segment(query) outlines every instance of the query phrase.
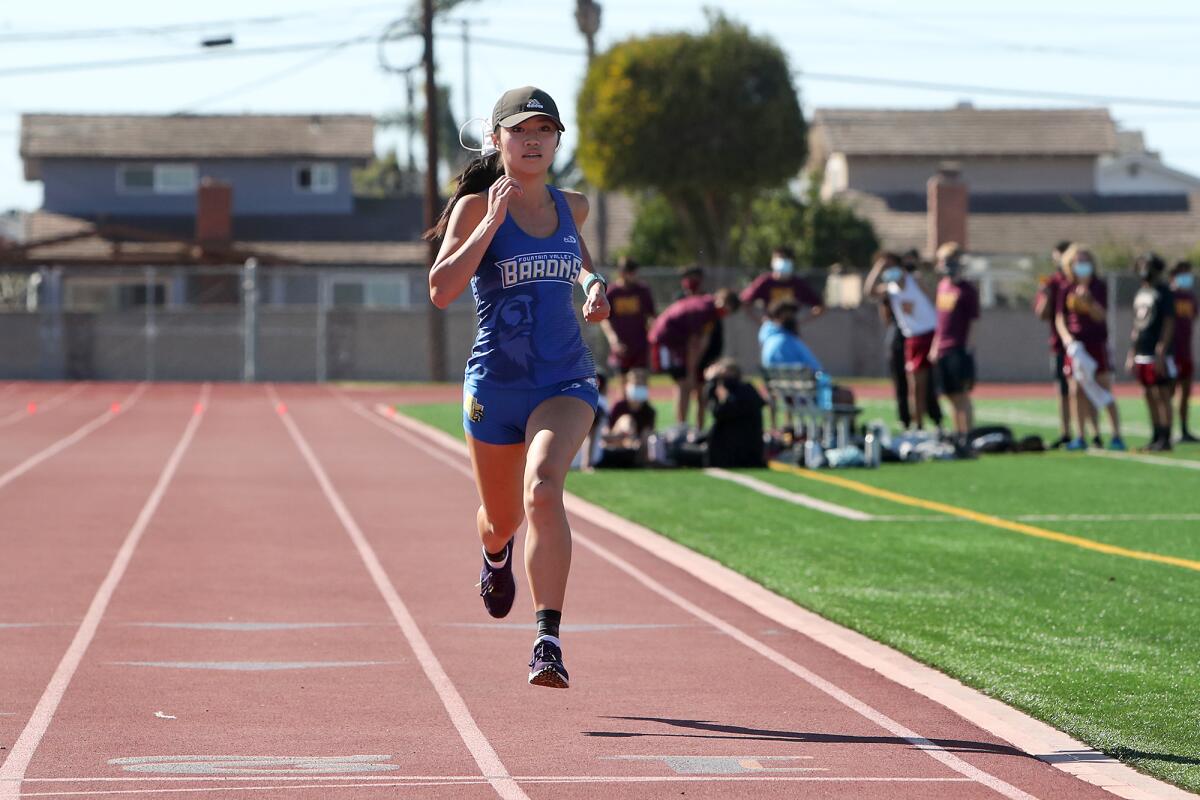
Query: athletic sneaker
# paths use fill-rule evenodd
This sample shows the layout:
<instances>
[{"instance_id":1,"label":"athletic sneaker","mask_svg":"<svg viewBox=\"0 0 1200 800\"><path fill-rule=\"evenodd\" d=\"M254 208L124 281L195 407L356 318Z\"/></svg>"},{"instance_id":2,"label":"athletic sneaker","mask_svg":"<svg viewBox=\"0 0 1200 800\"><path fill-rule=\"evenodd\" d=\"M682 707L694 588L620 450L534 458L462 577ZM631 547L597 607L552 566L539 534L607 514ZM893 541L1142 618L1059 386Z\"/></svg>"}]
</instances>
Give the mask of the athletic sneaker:
<instances>
[{"instance_id":1,"label":"athletic sneaker","mask_svg":"<svg viewBox=\"0 0 1200 800\"><path fill-rule=\"evenodd\" d=\"M1070 451L1077 451L1086 450L1088 446L1086 442L1083 438L1075 438L1066 445L1066 449Z\"/></svg>"},{"instance_id":2,"label":"athletic sneaker","mask_svg":"<svg viewBox=\"0 0 1200 800\"><path fill-rule=\"evenodd\" d=\"M1070 437L1066 435L1061 435L1060 437L1049 444L1047 449L1057 449L1069 444L1072 441Z\"/></svg>"},{"instance_id":3,"label":"athletic sneaker","mask_svg":"<svg viewBox=\"0 0 1200 800\"><path fill-rule=\"evenodd\" d=\"M501 567L493 567L484 555L479 585L480 595L483 599L485 608L491 617L500 618L507 616L513 605L516 593L516 586L513 571L513 543L511 539L506 545L505 554L505 565Z\"/></svg>"},{"instance_id":4,"label":"athletic sneaker","mask_svg":"<svg viewBox=\"0 0 1200 800\"><path fill-rule=\"evenodd\" d=\"M1091 444L1096 448L1099 449L1104 449L1104 443L1101 437L1098 435L1092 438Z\"/></svg>"},{"instance_id":5,"label":"athletic sneaker","mask_svg":"<svg viewBox=\"0 0 1200 800\"><path fill-rule=\"evenodd\" d=\"M1142 448L1142 452L1165 452L1172 451L1173 447L1169 439L1158 438L1153 440L1146 446Z\"/></svg>"},{"instance_id":6,"label":"athletic sneaker","mask_svg":"<svg viewBox=\"0 0 1200 800\"><path fill-rule=\"evenodd\" d=\"M1200 442L1200 438L1198 438L1191 434L1190 431L1184 431L1180 437L1179 441L1182 443L1193 443Z\"/></svg>"},{"instance_id":7,"label":"athletic sneaker","mask_svg":"<svg viewBox=\"0 0 1200 800\"><path fill-rule=\"evenodd\" d=\"M1117 436L1113 436L1109 442L1108 449L1114 451L1126 451L1127 447L1123 440Z\"/></svg>"},{"instance_id":8,"label":"athletic sneaker","mask_svg":"<svg viewBox=\"0 0 1200 800\"><path fill-rule=\"evenodd\" d=\"M563 664L561 647L546 637L542 637L535 642L530 665L530 671L528 680L531 685L564 689L569 687L569 679L567 671Z\"/></svg>"}]
</instances>

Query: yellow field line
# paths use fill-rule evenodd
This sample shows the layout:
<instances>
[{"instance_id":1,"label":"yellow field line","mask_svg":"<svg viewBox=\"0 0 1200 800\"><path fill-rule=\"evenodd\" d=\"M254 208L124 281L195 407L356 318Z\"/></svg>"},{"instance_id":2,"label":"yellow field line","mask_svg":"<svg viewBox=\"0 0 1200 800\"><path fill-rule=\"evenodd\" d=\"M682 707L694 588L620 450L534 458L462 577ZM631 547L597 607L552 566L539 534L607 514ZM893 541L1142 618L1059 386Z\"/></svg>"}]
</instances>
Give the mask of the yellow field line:
<instances>
[{"instance_id":1,"label":"yellow field line","mask_svg":"<svg viewBox=\"0 0 1200 800\"><path fill-rule=\"evenodd\" d=\"M1068 544L1090 550L1123 557L1166 564L1200 571L1200 561L1129 549L1038 527L934 501L902 494L823 472L804 469L772 460L769 465L772 470L796 475L807 479L825 483L901 504L934 511L1021 534Z\"/></svg>"}]
</instances>

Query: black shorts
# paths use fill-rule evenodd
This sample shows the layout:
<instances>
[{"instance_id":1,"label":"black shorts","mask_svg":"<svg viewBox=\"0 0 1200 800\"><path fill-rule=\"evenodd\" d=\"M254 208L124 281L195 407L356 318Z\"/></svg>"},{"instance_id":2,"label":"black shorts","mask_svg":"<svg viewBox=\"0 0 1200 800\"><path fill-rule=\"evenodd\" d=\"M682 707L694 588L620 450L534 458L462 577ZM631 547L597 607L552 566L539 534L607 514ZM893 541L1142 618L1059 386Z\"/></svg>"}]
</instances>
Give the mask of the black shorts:
<instances>
[{"instance_id":1,"label":"black shorts","mask_svg":"<svg viewBox=\"0 0 1200 800\"><path fill-rule=\"evenodd\" d=\"M1060 351L1052 353L1050 361L1052 372L1057 383L1060 395L1064 397L1068 396L1069 392L1069 384L1068 379L1064 371L1065 361L1065 352Z\"/></svg>"},{"instance_id":2,"label":"black shorts","mask_svg":"<svg viewBox=\"0 0 1200 800\"><path fill-rule=\"evenodd\" d=\"M941 393L949 395L969 392L974 388L976 374L974 356L963 348L953 348L939 355L936 365L936 373Z\"/></svg>"}]
</instances>

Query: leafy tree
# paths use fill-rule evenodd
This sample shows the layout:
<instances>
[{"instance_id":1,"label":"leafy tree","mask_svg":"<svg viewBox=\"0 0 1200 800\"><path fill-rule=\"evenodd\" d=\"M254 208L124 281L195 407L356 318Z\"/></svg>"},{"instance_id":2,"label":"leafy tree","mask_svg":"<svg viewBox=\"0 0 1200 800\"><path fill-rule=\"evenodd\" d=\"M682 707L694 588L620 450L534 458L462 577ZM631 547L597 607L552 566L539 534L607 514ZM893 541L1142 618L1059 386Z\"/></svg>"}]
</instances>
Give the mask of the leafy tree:
<instances>
[{"instance_id":1,"label":"leafy tree","mask_svg":"<svg viewBox=\"0 0 1200 800\"><path fill-rule=\"evenodd\" d=\"M737 264L752 269L764 267L769 263L772 250L780 246L787 246L802 251L801 241L805 232L805 207L788 189L781 188L760 193L750 204L745 220L733 230L734 253ZM811 265L802 259L799 266L804 267Z\"/></svg>"},{"instance_id":2,"label":"leafy tree","mask_svg":"<svg viewBox=\"0 0 1200 800\"><path fill-rule=\"evenodd\" d=\"M579 162L588 181L599 188L658 192L669 205L700 263L730 263L733 258L731 233L755 194L765 187L777 186L798 172L806 156L806 129L784 53L771 40L751 35L745 27L716 14L710 16L708 30L701 34L675 33L628 39L593 60L578 100Z\"/></svg>"},{"instance_id":3,"label":"leafy tree","mask_svg":"<svg viewBox=\"0 0 1200 800\"><path fill-rule=\"evenodd\" d=\"M374 159L365 166L353 171L352 178L354 194L361 197L389 197L415 191L416 176L410 173L399 164L395 148L388 151L384 157Z\"/></svg>"},{"instance_id":4,"label":"leafy tree","mask_svg":"<svg viewBox=\"0 0 1200 800\"><path fill-rule=\"evenodd\" d=\"M797 255L801 263L822 269L835 263L864 269L870 266L873 256L880 248L879 240L870 221L857 215L851 207L838 200L825 201L820 198L819 191L820 181L813 181L804 210L803 236Z\"/></svg>"},{"instance_id":5,"label":"leafy tree","mask_svg":"<svg viewBox=\"0 0 1200 800\"><path fill-rule=\"evenodd\" d=\"M638 201L634 227L631 232L630 242L624 253L642 264L662 266L680 266L695 262L694 253L689 245L669 203L663 196L656 193L648 193Z\"/></svg>"}]
</instances>

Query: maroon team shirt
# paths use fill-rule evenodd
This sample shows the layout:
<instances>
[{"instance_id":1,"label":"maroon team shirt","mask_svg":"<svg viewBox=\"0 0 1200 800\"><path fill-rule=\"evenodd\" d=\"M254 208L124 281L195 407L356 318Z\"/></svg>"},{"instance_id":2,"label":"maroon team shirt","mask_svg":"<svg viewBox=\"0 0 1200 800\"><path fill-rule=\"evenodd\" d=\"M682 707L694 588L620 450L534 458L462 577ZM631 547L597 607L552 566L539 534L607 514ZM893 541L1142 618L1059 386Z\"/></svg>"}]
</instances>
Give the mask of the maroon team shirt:
<instances>
[{"instance_id":1,"label":"maroon team shirt","mask_svg":"<svg viewBox=\"0 0 1200 800\"><path fill-rule=\"evenodd\" d=\"M1056 326L1055 319L1058 307L1059 296L1068 284L1066 276L1060 271L1056 271L1048 277L1046 282L1039 291L1046 297L1048 306L1052 312L1049 322L1050 335L1048 342L1052 353L1058 354L1063 352L1063 345Z\"/></svg>"},{"instance_id":2,"label":"maroon team shirt","mask_svg":"<svg viewBox=\"0 0 1200 800\"><path fill-rule=\"evenodd\" d=\"M1197 312L1197 300L1195 294L1187 290L1174 290L1175 314L1175 329L1173 345L1173 354L1177 360L1192 360L1192 345L1193 327Z\"/></svg>"},{"instance_id":3,"label":"maroon team shirt","mask_svg":"<svg viewBox=\"0 0 1200 800\"><path fill-rule=\"evenodd\" d=\"M610 424L615 424L617 420L626 415L631 415L635 420L637 432L642 435L654 431L656 420L656 412L653 406L648 402L643 403L640 408L636 409L625 398L615 403L609 414Z\"/></svg>"},{"instance_id":4,"label":"maroon team shirt","mask_svg":"<svg viewBox=\"0 0 1200 800\"><path fill-rule=\"evenodd\" d=\"M740 297L742 303L750 305L760 301L766 309L779 300L785 300L793 302L800 306L824 306L824 300L803 279L796 277L781 279L775 277L773 273L769 272L758 276L754 281L741 292Z\"/></svg>"},{"instance_id":5,"label":"maroon team shirt","mask_svg":"<svg viewBox=\"0 0 1200 800\"><path fill-rule=\"evenodd\" d=\"M713 297L709 295L697 295L681 298L673 303L657 316L649 334L649 340L657 346L664 346L671 350L679 353L683 352L689 339L694 335L701 333L712 326L719 316Z\"/></svg>"},{"instance_id":6,"label":"maroon team shirt","mask_svg":"<svg viewBox=\"0 0 1200 800\"><path fill-rule=\"evenodd\" d=\"M1058 295L1056 305L1056 315L1062 313L1068 330L1072 336L1085 344L1104 344L1107 340L1107 326L1104 319L1095 320L1078 305L1075 289L1075 284L1064 281L1062 289ZM1105 283L1093 276L1089 280L1088 286L1093 301L1099 304L1101 308L1107 310L1107 289Z\"/></svg>"},{"instance_id":7,"label":"maroon team shirt","mask_svg":"<svg viewBox=\"0 0 1200 800\"><path fill-rule=\"evenodd\" d=\"M965 281L956 282L948 277L943 277L937 287L936 299L937 319L935 331L935 339L938 344L937 353L938 357L952 349L966 347L971 322L979 317L979 296L974 286Z\"/></svg>"},{"instance_id":8,"label":"maroon team shirt","mask_svg":"<svg viewBox=\"0 0 1200 800\"><path fill-rule=\"evenodd\" d=\"M619 342L624 345L631 359L646 353L647 345L647 320L656 314L653 298L649 288L643 283L632 281L623 285L615 283L609 286L606 292L610 307L609 322Z\"/></svg>"}]
</instances>

